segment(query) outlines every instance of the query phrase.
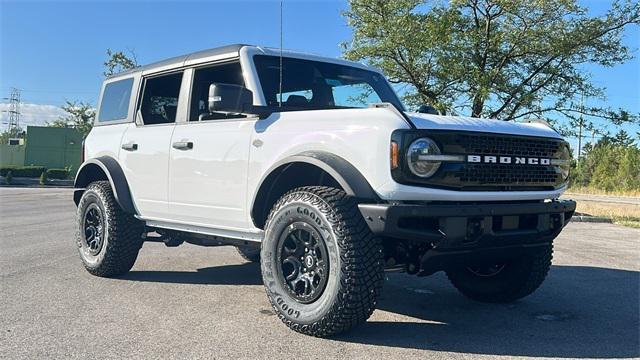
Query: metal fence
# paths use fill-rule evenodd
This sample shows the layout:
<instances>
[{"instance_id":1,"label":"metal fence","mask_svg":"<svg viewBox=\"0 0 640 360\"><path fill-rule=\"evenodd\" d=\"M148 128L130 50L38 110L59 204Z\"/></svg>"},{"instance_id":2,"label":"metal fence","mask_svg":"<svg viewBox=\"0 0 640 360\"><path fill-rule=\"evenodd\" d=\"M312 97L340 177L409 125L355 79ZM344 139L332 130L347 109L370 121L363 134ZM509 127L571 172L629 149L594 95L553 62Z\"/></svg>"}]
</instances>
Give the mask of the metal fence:
<instances>
[{"instance_id":1,"label":"metal fence","mask_svg":"<svg viewBox=\"0 0 640 360\"><path fill-rule=\"evenodd\" d=\"M0 144L0 166L23 166L25 158L25 145L16 145Z\"/></svg>"}]
</instances>

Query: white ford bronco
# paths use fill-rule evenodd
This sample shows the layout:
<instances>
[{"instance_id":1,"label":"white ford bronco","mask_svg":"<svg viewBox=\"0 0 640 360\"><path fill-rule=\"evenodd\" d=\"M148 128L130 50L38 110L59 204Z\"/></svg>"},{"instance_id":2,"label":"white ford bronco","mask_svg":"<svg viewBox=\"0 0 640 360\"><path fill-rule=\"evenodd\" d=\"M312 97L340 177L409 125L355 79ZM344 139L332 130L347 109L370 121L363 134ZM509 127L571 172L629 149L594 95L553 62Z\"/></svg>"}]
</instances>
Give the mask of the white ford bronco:
<instances>
[{"instance_id":1,"label":"white ford bronco","mask_svg":"<svg viewBox=\"0 0 640 360\"><path fill-rule=\"evenodd\" d=\"M543 281L551 265L552 243L575 211L575 202L558 200L567 184L570 154L568 144L552 129L541 123L520 123L433 114L433 108L423 107L419 113L408 113L381 72L358 63L248 45L232 45L177 57L117 74L103 81L95 126L84 142L84 161L75 180L74 200L77 206L77 247L87 272L109 278L129 272L144 241L159 241L174 247L184 242L205 246L235 245L247 261L259 261L268 298L281 320L295 331L316 336L330 336L364 322L374 310L383 282L385 269L401 269L421 277L443 270L460 293L482 302L510 302L532 293Z\"/></svg>"}]
</instances>

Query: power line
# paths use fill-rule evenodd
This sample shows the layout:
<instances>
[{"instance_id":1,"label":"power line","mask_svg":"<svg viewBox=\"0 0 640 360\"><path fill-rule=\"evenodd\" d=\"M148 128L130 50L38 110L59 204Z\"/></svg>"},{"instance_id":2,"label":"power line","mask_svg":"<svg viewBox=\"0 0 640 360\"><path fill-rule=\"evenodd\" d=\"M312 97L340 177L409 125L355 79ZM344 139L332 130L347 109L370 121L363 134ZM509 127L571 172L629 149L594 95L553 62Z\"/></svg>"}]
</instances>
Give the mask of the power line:
<instances>
[{"instance_id":1,"label":"power line","mask_svg":"<svg viewBox=\"0 0 640 360\"><path fill-rule=\"evenodd\" d=\"M62 94L69 94L73 95L88 94L94 94L94 95L98 93L98 91L86 91L72 90L48 89L30 89L20 88L21 92L35 93L39 93ZM2 86L2 88L7 89L12 89L13 87L6 86Z\"/></svg>"},{"instance_id":2,"label":"power line","mask_svg":"<svg viewBox=\"0 0 640 360\"><path fill-rule=\"evenodd\" d=\"M98 92L80 91L67 91L47 90L43 89L41 90L37 90L21 89L22 92L35 93L56 94L65 95L87 95L91 94L96 95L97 93Z\"/></svg>"},{"instance_id":3,"label":"power line","mask_svg":"<svg viewBox=\"0 0 640 360\"><path fill-rule=\"evenodd\" d=\"M578 146L578 159L581 153L582 139L582 130L584 122L583 115L584 109L584 92L582 92L581 97L580 110L581 112L579 121L579 125Z\"/></svg>"}]
</instances>

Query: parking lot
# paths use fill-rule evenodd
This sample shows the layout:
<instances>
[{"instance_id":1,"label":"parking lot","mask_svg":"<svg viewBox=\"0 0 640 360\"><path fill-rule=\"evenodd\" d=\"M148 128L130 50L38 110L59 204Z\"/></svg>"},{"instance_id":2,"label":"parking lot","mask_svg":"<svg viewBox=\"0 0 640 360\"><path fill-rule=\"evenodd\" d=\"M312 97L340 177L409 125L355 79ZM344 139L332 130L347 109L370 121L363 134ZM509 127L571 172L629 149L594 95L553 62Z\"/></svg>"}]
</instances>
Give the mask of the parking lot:
<instances>
[{"instance_id":1,"label":"parking lot","mask_svg":"<svg viewBox=\"0 0 640 360\"><path fill-rule=\"evenodd\" d=\"M571 223L557 240L553 267L544 285L530 297L511 305L491 305L475 303L459 295L442 274L421 278L396 273L388 274L382 298L376 311L366 324L349 333L330 339L318 339L294 333L284 326L273 313L264 293L258 265L245 263L232 247L205 248L188 245L172 248L156 243L145 243L133 271L117 280L92 277L82 267L73 241L75 208L70 189L0 188L0 358L16 359L51 358L320 358L465 358L488 357L623 358L640 356L640 230L608 224Z\"/></svg>"}]
</instances>

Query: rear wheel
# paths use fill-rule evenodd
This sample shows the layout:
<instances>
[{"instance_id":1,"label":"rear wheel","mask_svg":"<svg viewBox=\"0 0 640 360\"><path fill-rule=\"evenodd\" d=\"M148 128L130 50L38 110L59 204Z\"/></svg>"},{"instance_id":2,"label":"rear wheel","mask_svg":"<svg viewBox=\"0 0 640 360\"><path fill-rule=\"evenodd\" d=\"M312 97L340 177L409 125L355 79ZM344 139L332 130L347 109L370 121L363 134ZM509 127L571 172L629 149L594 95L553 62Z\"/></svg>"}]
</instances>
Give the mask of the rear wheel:
<instances>
[{"instance_id":1,"label":"rear wheel","mask_svg":"<svg viewBox=\"0 0 640 360\"><path fill-rule=\"evenodd\" d=\"M77 208L77 222L76 241L81 259L87 271L95 276L108 277L120 275L129 271L135 262L139 251L143 243L142 236L144 225L130 214L124 212L119 206L116 201L108 181L98 181L90 184L83 193Z\"/></svg>"},{"instance_id":2,"label":"rear wheel","mask_svg":"<svg viewBox=\"0 0 640 360\"><path fill-rule=\"evenodd\" d=\"M383 282L382 248L379 239L373 236L358 209L355 200L338 189L327 187L302 187L285 194L274 207L267 220L266 231L261 253L261 264L263 279L269 300L282 321L293 330L313 336L327 336L347 330L365 321L374 310Z\"/></svg>"},{"instance_id":3,"label":"rear wheel","mask_svg":"<svg viewBox=\"0 0 640 360\"><path fill-rule=\"evenodd\" d=\"M448 277L452 283L461 293L470 298L481 302L500 303L512 302L531 294L542 284L551 266L553 247L549 245L515 259L496 263L489 263L459 266L446 271Z\"/></svg>"},{"instance_id":4,"label":"rear wheel","mask_svg":"<svg viewBox=\"0 0 640 360\"><path fill-rule=\"evenodd\" d=\"M258 247L244 246L237 246L236 248L238 252L242 258L249 262L259 262L260 260L260 248Z\"/></svg>"}]
</instances>

